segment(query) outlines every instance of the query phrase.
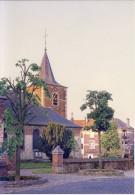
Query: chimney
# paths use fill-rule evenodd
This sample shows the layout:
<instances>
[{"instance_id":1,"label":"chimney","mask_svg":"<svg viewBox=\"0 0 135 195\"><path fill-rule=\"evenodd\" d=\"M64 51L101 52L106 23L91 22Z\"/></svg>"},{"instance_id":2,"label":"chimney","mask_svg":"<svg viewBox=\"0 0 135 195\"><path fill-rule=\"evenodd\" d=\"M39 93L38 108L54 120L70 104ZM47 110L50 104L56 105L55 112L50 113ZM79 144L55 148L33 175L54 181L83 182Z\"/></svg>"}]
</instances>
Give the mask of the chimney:
<instances>
[{"instance_id":1,"label":"chimney","mask_svg":"<svg viewBox=\"0 0 135 195\"><path fill-rule=\"evenodd\" d=\"M69 121L74 122L73 113L71 113L71 120Z\"/></svg>"},{"instance_id":2,"label":"chimney","mask_svg":"<svg viewBox=\"0 0 135 195\"><path fill-rule=\"evenodd\" d=\"M86 116L85 115L85 125L87 121Z\"/></svg>"},{"instance_id":3,"label":"chimney","mask_svg":"<svg viewBox=\"0 0 135 195\"><path fill-rule=\"evenodd\" d=\"M127 118L127 127L130 128L130 120L131 119Z\"/></svg>"}]
</instances>

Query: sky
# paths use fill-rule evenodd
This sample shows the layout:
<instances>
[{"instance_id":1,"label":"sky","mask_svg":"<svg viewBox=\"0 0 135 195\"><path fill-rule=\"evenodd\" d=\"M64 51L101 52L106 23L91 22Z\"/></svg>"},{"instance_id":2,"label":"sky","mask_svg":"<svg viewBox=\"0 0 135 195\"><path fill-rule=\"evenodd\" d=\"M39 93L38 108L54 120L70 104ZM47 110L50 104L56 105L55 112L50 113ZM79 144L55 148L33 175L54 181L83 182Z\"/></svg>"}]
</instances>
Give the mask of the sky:
<instances>
[{"instance_id":1,"label":"sky","mask_svg":"<svg viewBox=\"0 0 135 195\"><path fill-rule=\"evenodd\" d=\"M29 59L29 63L36 63L40 65L43 57L45 45L45 38L44 40L45 28L48 36L46 40L47 52L54 75L56 81L61 84L68 87L67 94L67 118L70 119L72 111L73 113L74 119L84 119L89 110L81 112L80 107L85 101L87 90L105 90L112 94L113 102L112 100L109 104L115 111L114 117L123 120L125 123L127 118L130 118L130 124L135 128L135 80L134 73L135 69L134 62L134 13L134 3L132 0L126 1L110 1L94 1L91 0L87 1L0 1L0 78L5 77L9 77L14 78L18 76L19 72L15 65L15 63L23 58Z\"/></svg>"}]
</instances>

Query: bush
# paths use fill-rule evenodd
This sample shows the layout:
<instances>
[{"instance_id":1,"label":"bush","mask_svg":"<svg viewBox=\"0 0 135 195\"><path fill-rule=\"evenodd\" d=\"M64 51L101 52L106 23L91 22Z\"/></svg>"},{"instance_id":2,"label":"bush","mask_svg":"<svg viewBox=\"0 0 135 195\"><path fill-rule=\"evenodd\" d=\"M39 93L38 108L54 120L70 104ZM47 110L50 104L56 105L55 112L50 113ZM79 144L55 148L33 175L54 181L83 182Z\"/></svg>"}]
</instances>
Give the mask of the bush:
<instances>
[{"instance_id":1,"label":"bush","mask_svg":"<svg viewBox=\"0 0 135 195\"><path fill-rule=\"evenodd\" d=\"M103 153L105 154L101 157L106 158L120 158L122 157L118 154L110 153Z\"/></svg>"},{"instance_id":2,"label":"bush","mask_svg":"<svg viewBox=\"0 0 135 195\"><path fill-rule=\"evenodd\" d=\"M74 136L75 138L75 134L70 130L65 128L66 127L58 123L48 123L48 124L47 128L44 128L42 133L40 137L39 138L38 147L39 151L44 152L48 158L52 161L52 152L58 144L60 147L64 152L63 158L69 158L69 155L74 148L76 144L75 144L76 142Z\"/></svg>"}]
</instances>

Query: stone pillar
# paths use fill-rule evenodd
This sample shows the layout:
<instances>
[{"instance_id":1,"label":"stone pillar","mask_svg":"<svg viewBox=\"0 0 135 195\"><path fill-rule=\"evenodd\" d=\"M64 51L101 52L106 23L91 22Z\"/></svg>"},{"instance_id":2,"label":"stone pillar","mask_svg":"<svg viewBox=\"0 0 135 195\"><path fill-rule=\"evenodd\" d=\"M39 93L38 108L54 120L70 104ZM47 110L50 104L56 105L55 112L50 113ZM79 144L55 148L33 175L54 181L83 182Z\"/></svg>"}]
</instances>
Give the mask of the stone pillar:
<instances>
[{"instance_id":1,"label":"stone pillar","mask_svg":"<svg viewBox=\"0 0 135 195\"><path fill-rule=\"evenodd\" d=\"M52 151L52 167L53 173L63 173L63 155L64 153L62 149L58 146Z\"/></svg>"}]
</instances>

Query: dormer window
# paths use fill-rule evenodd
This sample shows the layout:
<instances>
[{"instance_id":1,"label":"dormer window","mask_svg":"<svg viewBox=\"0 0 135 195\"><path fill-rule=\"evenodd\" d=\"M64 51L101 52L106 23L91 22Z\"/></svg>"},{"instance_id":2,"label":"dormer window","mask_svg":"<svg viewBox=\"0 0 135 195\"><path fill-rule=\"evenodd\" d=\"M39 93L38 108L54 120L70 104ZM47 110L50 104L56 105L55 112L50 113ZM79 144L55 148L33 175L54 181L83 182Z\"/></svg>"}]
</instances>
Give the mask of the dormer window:
<instances>
[{"instance_id":1,"label":"dormer window","mask_svg":"<svg viewBox=\"0 0 135 195\"><path fill-rule=\"evenodd\" d=\"M58 97L57 93L54 93L53 96L53 105L58 105Z\"/></svg>"}]
</instances>

